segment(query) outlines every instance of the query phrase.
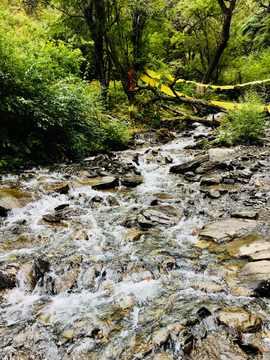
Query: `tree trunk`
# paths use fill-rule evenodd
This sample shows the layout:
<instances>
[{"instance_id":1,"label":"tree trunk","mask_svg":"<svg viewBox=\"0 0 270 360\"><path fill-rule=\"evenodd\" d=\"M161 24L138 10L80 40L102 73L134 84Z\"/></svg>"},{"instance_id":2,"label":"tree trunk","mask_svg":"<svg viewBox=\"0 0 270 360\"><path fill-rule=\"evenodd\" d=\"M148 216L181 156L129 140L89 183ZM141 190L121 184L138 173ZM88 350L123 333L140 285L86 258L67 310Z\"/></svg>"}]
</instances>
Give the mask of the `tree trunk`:
<instances>
[{"instance_id":1,"label":"tree trunk","mask_svg":"<svg viewBox=\"0 0 270 360\"><path fill-rule=\"evenodd\" d=\"M216 49L214 54L211 59L202 81L203 85L209 83L212 75L221 56L227 45L230 35L230 27L234 9L235 9L236 3L237 0L231 0L229 8L226 6L223 0L217 0L222 11L224 15L224 19L223 24L221 39Z\"/></svg>"}]
</instances>

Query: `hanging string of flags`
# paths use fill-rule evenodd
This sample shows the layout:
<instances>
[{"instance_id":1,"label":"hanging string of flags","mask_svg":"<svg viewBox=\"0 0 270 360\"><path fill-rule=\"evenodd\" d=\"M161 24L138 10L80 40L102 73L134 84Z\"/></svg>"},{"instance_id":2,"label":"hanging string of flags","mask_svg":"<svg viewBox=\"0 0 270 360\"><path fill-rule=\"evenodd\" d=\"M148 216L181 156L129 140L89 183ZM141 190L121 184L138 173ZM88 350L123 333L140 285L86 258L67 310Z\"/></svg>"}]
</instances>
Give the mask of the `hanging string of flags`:
<instances>
[{"instance_id":1,"label":"hanging string of flags","mask_svg":"<svg viewBox=\"0 0 270 360\"><path fill-rule=\"evenodd\" d=\"M172 90L168 86L159 83L156 79L160 80L161 75L145 67L145 71L149 76L141 74L140 79L149 85L157 88L161 85L160 91L164 93L173 97L176 96ZM231 85L222 86L205 84L197 83L193 81L187 81L183 79L179 79L175 82L189 83L193 83L198 86L205 87L210 87L214 89L233 89L236 87L240 86L240 87L253 84L260 84L265 82L270 81L269 79L258 81L251 82L243 84ZM241 104L231 102L209 101L214 105L220 106L229 110L238 110L244 106ZM188 99L193 99L193 98L179 92L175 91L177 95L181 97L185 97ZM270 114L270 106L261 106L261 111L267 110ZM174 78L170 75L165 75L170 81L174 81Z\"/></svg>"}]
</instances>

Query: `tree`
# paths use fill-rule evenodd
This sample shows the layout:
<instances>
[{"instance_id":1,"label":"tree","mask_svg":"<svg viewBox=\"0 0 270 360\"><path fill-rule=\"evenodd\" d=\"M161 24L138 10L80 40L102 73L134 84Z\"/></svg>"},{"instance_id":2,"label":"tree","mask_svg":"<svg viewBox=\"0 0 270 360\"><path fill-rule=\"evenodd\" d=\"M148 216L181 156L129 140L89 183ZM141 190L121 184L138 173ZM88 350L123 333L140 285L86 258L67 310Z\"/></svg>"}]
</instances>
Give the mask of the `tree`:
<instances>
[{"instance_id":1,"label":"tree","mask_svg":"<svg viewBox=\"0 0 270 360\"><path fill-rule=\"evenodd\" d=\"M205 84L209 83L210 80L216 66L222 54L226 47L230 37L230 30L233 13L237 3L237 0L229 0L229 6L226 5L225 1L221 0L217 0L221 10L222 10L223 16L223 22L221 36L220 40L212 57L203 78L202 83Z\"/></svg>"}]
</instances>

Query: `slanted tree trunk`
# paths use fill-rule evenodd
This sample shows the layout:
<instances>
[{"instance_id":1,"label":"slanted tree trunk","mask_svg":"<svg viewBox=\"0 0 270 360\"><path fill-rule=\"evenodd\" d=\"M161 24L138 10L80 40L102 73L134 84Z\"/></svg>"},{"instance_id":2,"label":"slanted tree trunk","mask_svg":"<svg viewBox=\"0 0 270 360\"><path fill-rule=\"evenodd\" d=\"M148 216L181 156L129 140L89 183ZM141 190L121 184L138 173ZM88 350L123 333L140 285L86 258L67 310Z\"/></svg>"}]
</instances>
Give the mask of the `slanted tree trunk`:
<instances>
[{"instance_id":1,"label":"slanted tree trunk","mask_svg":"<svg viewBox=\"0 0 270 360\"><path fill-rule=\"evenodd\" d=\"M233 14L237 1L238 0L230 0L230 5L228 8L224 1L225 0L217 0L222 11L224 16L222 32L221 37L221 39L211 59L203 78L202 83L205 84L209 83L212 75L221 56L227 45L230 35L230 27Z\"/></svg>"}]
</instances>

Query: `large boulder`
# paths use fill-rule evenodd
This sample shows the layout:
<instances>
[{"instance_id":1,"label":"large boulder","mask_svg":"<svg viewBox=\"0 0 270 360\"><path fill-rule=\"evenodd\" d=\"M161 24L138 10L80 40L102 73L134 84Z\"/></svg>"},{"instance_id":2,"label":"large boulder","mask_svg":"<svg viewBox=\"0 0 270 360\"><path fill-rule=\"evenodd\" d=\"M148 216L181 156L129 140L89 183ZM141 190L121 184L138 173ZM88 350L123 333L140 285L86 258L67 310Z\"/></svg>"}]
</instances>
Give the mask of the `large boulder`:
<instances>
[{"instance_id":1,"label":"large boulder","mask_svg":"<svg viewBox=\"0 0 270 360\"><path fill-rule=\"evenodd\" d=\"M207 240L214 241L219 243L231 240L238 236L243 232L245 232L255 227L258 223L254 220L240 219L233 219L235 218L216 222L213 222L205 225L200 233L200 240Z\"/></svg>"}]
</instances>

